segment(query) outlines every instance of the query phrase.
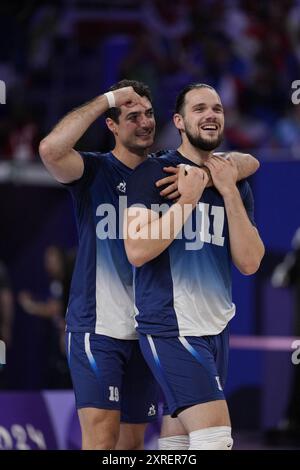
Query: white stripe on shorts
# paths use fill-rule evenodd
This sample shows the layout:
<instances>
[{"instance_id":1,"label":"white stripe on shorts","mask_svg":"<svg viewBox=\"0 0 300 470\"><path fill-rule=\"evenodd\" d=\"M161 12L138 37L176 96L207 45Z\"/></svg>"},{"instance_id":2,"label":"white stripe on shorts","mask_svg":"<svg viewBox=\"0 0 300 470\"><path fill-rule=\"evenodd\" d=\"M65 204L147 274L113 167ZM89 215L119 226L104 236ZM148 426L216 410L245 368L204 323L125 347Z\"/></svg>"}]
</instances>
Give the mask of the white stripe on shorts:
<instances>
[{"instance_id":1,"label":"white stripe on shorts","mask_svg":"<svg viewBox=\"0 0 300 470\"><path fill-rule=\"evenodd\" d=\"M71 334L73 333L69 332L68 337L68 358L70 363L70 359L71 343Z\"/></svg>"},{"instance_id":2,"label":"white stripe on shorts","mask_svg":"<svg viewBox=\"0 0 300 470\"><path fill-rule=\"evenodd\" d=\"M154 342L151 335L148 334L147 336L148 342L149 342L152 353L157 364L157 361L159 364L159 359Z\"/></svg>"}]
</instances>

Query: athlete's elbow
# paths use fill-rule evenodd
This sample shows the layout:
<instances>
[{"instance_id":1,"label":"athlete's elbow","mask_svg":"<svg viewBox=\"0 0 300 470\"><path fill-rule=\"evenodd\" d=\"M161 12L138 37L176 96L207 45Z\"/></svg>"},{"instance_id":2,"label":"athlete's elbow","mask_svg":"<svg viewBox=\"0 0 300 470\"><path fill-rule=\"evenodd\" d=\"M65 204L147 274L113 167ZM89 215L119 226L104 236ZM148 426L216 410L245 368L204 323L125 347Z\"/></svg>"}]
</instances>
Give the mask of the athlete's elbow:
<instances>
[{"instance_id":1,"label":"athlete's elbow","mask_svg":"<svg viewBox=\"0 0 300 470\"><path fill-rule=\"evenodd\" d=\"M249 154L247 155L252 158L254 170L255 173L260 167L260 163L253 155Z\"/></svg>"},{"instance_id":2,"label":"athlete's elbow","mask_svg":"<svg viewBox=\"0 0 300 470\"><path fill-rule=\"evenodd\" d=\"M258 159L256 158L251 154L247 153L248 154L244 154L245 159L248 159L248 161L251 161L252 169L253 167L253 172L256 172L260 167L260 163Z\"/></svg>"},{"instance_id":3,"label":"athlete's elbow","mask_svg":"<svg viewBox=\"0 0 300 470\"><path fill-rule=\"evenodd\" d=\"M243 275L248 276L252 275L256 273L259 267L260 266L255 266L254 264L251 264L247 265L243 265L238 267L239 270Z\"/></svg>"},{"instance_id":4,"label":"athlete's elbow","mask_svg":"<svg viewBox=\"0 0 300 470\"><path fill-rule=\"evenodd\" d=\"M260 258L254 258L246 262L241 263L237 266L240 272L244 275L250 276L251 275L255 274L258 270L260 266L262 257L258 257Z\"/></svg>"},{"instance_id":5,"label":"athlete's elbow","mask_svg":"<svg viewBox=\"0 0 300 470\"><path fill-rule=\"evenodd\" d=\"M141 258L135 258L137 259L133 259L131 263L134 267L139 268L143 266L146 262L147 261Z\"/></svg>"},{"instance_id":6,"label":"athlete's elbow","mask_svg":"<svg viewBox=\"0 0 300 470\"><path fill-rule=\"evenodd\" d=\"M125 242L125 247L128 260L130 264L137 268L142 266L147 261L145 257L145 255L139 248L131 246L131 245L132 244L127 242L129 241Z\"/></svg>"},{"instance_id":7,"label":"athlete's elbow","mask_svg":"<svg viewBox=\"0 0 300 470\"><path fill-rule=\"evenodd\" d=\"M41 158L44 163L52 161L55 159L55 152L51 143L47 137L40 142L39 147L39 154Z\"/></svg>"},{"instance_id":8,"label":"athlete's elbow","mask_svg":"<svg viewBox=\"0 0 300 470\"><path fill-rule=\"evenodd\" d=\"M145 257L139 255L133 254L129 255L127 255L129 261L134 267L138 268L144 265L147 261L145 258Z\"/></svg>"}]
</instances>

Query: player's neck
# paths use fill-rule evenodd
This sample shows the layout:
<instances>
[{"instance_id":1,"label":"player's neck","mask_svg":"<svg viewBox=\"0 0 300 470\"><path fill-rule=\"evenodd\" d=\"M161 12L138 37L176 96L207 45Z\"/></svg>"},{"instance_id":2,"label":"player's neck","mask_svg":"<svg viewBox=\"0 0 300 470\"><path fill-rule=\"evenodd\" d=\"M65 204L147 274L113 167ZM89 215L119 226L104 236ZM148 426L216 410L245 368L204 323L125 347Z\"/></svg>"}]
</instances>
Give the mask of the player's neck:
<instances>
[{"instance_id":1,"label":"player's neck","mask_svg":"<svg viewBox=\"0 0 300 470\"><path fill-rule=\"evenodd\" d=\"M147 149L144 150L140 152L132 151L123 147L116 145L112 152L114 156L128 167L132 169L134 169L147 158L147 153L148 155Z\"/></svg>"},{"instance_id":2,"label":"player's neck","mask_svg":"<svg viewBox=\"0 0 300 470\"><path fill-rule=\"evenodd\" d=\"M190 160L198 165L202 165L204 162L208 160L213 153L213 151L205 151L200 149L193 146L189 143L182 143L177 150L182 155L187 159Z\"/></svg>"}]
</instances>

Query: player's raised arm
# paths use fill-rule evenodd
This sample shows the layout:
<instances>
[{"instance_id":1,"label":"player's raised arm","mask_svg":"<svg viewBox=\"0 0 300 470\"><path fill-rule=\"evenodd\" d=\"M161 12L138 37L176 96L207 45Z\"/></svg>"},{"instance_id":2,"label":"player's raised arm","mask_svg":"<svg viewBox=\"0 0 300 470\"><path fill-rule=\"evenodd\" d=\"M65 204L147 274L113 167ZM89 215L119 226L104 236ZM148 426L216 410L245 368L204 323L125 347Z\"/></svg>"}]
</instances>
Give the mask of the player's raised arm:
<instances>
[{"instance_id":1,"label":"player's raised arm","mask_svg":"<svg viewBox=\"0 0 300 470\"><path fill-rule=\"evenodd\" d=\"M258 160L250 154L247 154L233 151L235 152L221 153L214 153L214 155L219 156L226 159L230 157L231 159L236 165L238 173L237 176L237 182L248 177L255 173L259 169L260 165ZM161 196L165 197L169 199L177 199L180 195L178 191L178 182L177 184L179 168L171 166L169 167L165 167L164 170L169 175L161 179L156 182L156 186L160 188L166 185L169 185L160 192ZM213 186L213 181L207 167L205 166L203 167L207 169L208 173L209 180L207 184L207 187Z\"/></svg>"},{"instance_id":2,"label":"player's raised arm","mask_svg":"<svg viewBox=\"0 0 300 470\"><path fill-rule=\"evenodd\" d=\"M235 163L238 172L237 177L237 182L248 177L255 173L259 169L260 165L259 161L254 157L250 154L233 151L231 152L226 152L224 156L226 159L230 157L230 159Z\"/></svg>"},{"instance_id":3,"label":"player's raised arm","mask_svg":"<svg viewBox=\"0 0 300 470\"><path fill-rule=\"evenodd\" d=\"M40 143L39 152L42 160L48 170L57 181L64 183L68 183L80 178L83 173L84 165L81 156L74 148L77 142L95 120L109 109L109 107L117 107L124 105L130 107L141 102L141 97L134 91L132 87L125 87L97 97L91 101L67 114Z\"/></svg>"}]
</instances>

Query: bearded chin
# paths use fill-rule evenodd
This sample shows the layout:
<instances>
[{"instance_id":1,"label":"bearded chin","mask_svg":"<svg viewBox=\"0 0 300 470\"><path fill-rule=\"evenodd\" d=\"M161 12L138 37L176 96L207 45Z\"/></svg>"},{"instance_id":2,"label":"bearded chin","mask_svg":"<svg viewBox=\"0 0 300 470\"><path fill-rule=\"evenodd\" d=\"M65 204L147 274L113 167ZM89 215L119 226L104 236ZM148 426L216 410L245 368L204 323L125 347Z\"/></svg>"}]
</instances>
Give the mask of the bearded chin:
<instances>
[{"instance_id":1,"label":"bearded chin","mask_svg":"<svg viewBox=\"0 0 300 470\"><path fill-rule=\"evenodd\" d=\"M215 149L220 145L223 140L223 133L219 134L219 136L215 139L214 140L204 139L199 136L193 136L186 128L186 135L190 143L195 147L201 150L206 151L211 151Z\"/></svg>"}]
</instances>

